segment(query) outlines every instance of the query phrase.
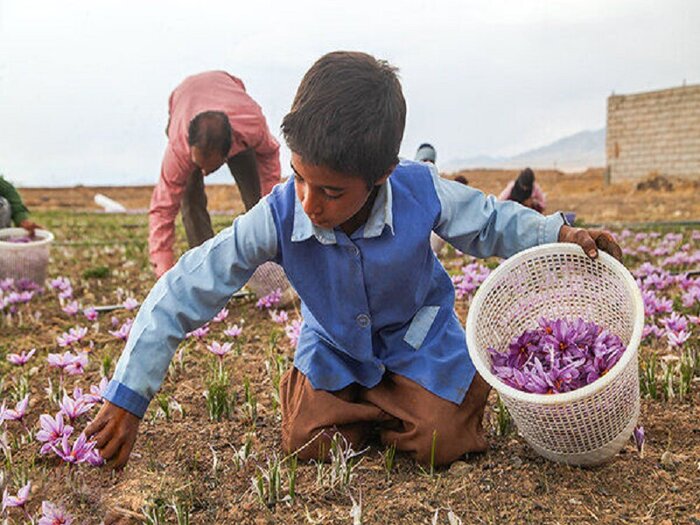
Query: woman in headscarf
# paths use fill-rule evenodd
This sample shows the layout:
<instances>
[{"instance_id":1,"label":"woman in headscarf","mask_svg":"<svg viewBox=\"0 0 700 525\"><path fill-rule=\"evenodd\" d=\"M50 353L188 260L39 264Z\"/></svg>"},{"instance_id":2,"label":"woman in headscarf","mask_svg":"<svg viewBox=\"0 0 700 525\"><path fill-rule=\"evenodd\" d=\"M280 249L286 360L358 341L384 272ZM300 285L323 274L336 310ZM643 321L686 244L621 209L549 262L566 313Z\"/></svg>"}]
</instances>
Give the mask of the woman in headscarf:
<instances>
[{"instance_id":1,"label":"woman in headscarf","mask_svg":"<svg viewBox=\"0 0 700 525\"><path fill-rule=\"evenodd\" d=\"M529 168L525 168L514 181L511 181L504 189L498 197L499 200L512 200L541 213L544 211L546 198L540 187L535 181L534 172Z\"/></svg>"}]
</instances>

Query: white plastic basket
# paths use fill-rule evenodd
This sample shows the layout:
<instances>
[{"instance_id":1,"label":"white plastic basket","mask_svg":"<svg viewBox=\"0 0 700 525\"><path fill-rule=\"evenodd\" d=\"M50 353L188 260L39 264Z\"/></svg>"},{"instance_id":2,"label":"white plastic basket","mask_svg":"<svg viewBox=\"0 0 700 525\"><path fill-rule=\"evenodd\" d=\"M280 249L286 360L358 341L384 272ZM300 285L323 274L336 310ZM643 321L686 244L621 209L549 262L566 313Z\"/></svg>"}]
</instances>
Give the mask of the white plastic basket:
<instances>
[{"instance_id":1,"label":"white plastic basket","mask_svg":"<svg viewBox=\"0 0 700 525\"><path fill-rule=\"evenodd\" d=\"M466 324L466 333L469 353L479 374L499 393L521 434L538 453L551 460L576 465L593 465L601 463L615 455L628 440L637 422L640 404L638 369L638 349L644 321L644 312L641 294L632 276L624 266L608 254L601 252L596 260L591 260L578 245L557 243L544 245L523 251L502 263L482 284L471 303ZM566 393L547 395L522 392L501 382L491 371L491 361L487 348L492 347L500 352L506 351L511 339L536 326L539 317L554 318L580 318L594 322L620 337L627 348L620 359L607 374L585 387Z\"/></svg>"},{"instance_id":2,"label":"white plastic basket","mask_svg":"<svg viewBox=\"0 0 700 525\"><path fill-rule=\"evenodd\" d=\"M271 262L267 262L258 267L246 285L258 298L263 297L278 289L282 292L282 297L278 306L286 306L292 303L296 297L296 295L287 278L282 267L275 263Z\"/></svg>"},{"instance_id":3,"label":"white plastic basket","mask_svg":"<svg viewBox=\"0 0 700 525\"><path fill-rule=\"evenodd\" d=\"M44 284L49 257L50 246L54 239L53 234L48 231L39 229L35 231L36 240L26 243L16 243L6 240L15 237L20 237L28 235L28 231L22 228L5 228L0 230L0 278L28 279L40 285Z\"/></svg>"}]
</instances>

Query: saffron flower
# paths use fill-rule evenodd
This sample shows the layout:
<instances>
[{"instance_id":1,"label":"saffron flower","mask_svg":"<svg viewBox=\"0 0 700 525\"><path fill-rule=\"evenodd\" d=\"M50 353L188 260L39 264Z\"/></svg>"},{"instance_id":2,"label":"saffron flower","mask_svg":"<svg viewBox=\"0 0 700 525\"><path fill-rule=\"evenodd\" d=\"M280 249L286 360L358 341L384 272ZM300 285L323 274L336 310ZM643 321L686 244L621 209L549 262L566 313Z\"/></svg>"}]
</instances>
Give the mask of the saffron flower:
<instances>
[{"instance_id":1,"label":"saffron flower","mask_svg":"<svg viewBox=\"0 0 700 525\"><path fill-rule=\"evenodd\" d=\"M207 350L221 359L230 353L232 349L232 343L224 343L222 344L217 342L213 342L206 346Z\"/></svg>"},{"instance_id":2,"label":"saffron flower","mask_svg":"<svg viewBox=\"0 0 700 525\"><path fill-rule=\"evenodd\" d=\"M74 518L62 507L60 507L48 501L42 501L42 517L38 520L38 525L72 525Z\"/></svg>"},{"instance_id":3,"label":"saffron flower","mask_svg":"<svg viewBox=\"0 0 700 525\"><path fill-rule=\"evenodd\" d=\"M70 421L71 423L90 410L94 405L94 404L84 399L81 391L78 391L79 396L74 399L66 394L65 393L62 400L59 404L60 408L60 413L64 414Z\"/></svg>"},{"instance_id":4,"label":"saffron flower","mask_svg":"<svg viewBox=\"0 0 700 525\"><path fill-rule=\"evenodd\" d=\"M574 320L560 319L552 320L543 318L538 320L538 328L526 331L511 341L506 351L498 352L493 348L489 348L493 373L507 385L525 392L544 394L551 394L567 392L586 386L605 374L616 364L625 349L621 339L595 324L579 318Z\"/></svg>"},{"instance_id":5,"label":"saffron flower","mask_svg":"<svg viewBox=\"0 0 700 525\"><path fill-rule=\"evenodd\" d=\"M77 314L80 309L79 303L76 301L72 301L66 305L62 308L62 311L66 314L70 316L74 316L77 315Z\"/></svg>"},{"instance_id":6,"label":"saffron flower","mask_svg":"<svg viewBox=\"0 0 700 525\"><path fill-rule=\"evenodd\" d=\"M109 330L109 334L121 340L126 341L128 338L131 328L133 324L133 319L129 318L116 330Z\"/></svg>"},{"instance_id":7,"label":"saffron flower","mask_svg":"<svg viewBox=\"0 0 700 525\"><path fill-rule=\"evenodd\" d=\"M277 287L277 289L271 292L257 301L256 306L259 309L269 309L276 305L280 302L282 295L281 289Z\"/></svg>"},{"instance_id":8,"label":"saffron flower","mask_svg":"<svg viewBox=\"0 0 700 525\"><path fill-rule=\"evenodd\" d=\"M31 482L27 482L26 485L19 489L16 496L11 496L6 487L3 493L2 504L2 511L4 511L8 508L15 507L23 509L29 498L30 491L31 487Z\"/></svg>"},{"instance_id":9,"label":"saffron flower","mask_svg":"<svg viewBox=\"0 0 700 525\"><path fill-rule=\"evenodd\" d=\"M28 352L23 351L19 354L12 353L7 355L7 361L16 366L23 366L32 358L36 351L36 349L33 349Z\"/></svg>"},{"instance_id":10,"label":"saffron flower","mask_svg":"<svg viewBox=\"0 0 700 525\"><path fill-rule=\"evenodd\" d=\"M269 313L271 318L274 323L279 324L284 324L288 322L288 313L284 310L270 310Z\"/></svg>"},{"instance_id":11,"label":"saffron flower","mask_svg":"<svg viewBox=\"0 0 700 525\"><path fill-rule=\"evenodd\" d=\"M60 445L52 444L52 449L61 459L70 464L79 464L84 462L88 462L92 465L99 465L103 461L95 449L96 442L92 440L88 441L84 433L81 433L71 447L67 435L60 440Z\"/></svg>"},{"instance_id":12,"label":"saffron flower","mask_svg":"<svg viewBox=\"0 0 700 525\"><path fill-rule=\"evenodd\" d=\"M638 451L642 458L644 453L645 435L645 431L643 426L637 426L633 432L633 438Z\"/></svg>"},{"instance_id":13,"label":"saffron flower","mask_svg":"<svg viewBox=\"0 0 700 525\"><path fill-rule=\"evenodd\" d=\"M93 322L97 320L99 315L97 311L94 307L91 306L82 311L84 315L88 321Z\"/></svg>"},{"instance_id":14,"label":"saffron flower","mask_svg":"<svg viewBox=\"0 0 700 525\"><path fill-rule=\"evenodd\" d=\"M225 321L229 314L229 310L225 308L224 308L219 312L218 312L214 318L213 317L212 322L220 323Z\"/></svg>"},{"instance_id":15,"label":"saffron flower","mask_svg":"<svg viewBox=\"0 0 700 525\"><path fill-rule=\"evenodd\" d=\"M667 341L668 339L669 346L678 348L682 347L685 343L690 337L690 333L682 330L677 332L670 331L666 333Z\"/></svg>"},{"instance_id":16,"label":"saffron flower","mask_svg":"<svg viewBox=\"0 0 700 525\"><path fill-rule=\"evenodd\" d=\"M72 361L65 366L65 372L71 375L78 375L83 373L85 368L88 364L88 356L87 352L78 352L77 355L73 356Z\"/></svg>"},{"instance_id":17,"label":"saffron flower","mask_svg":"<svg viewBox=\"0 0 700 525\"><path fill-rule=\"evenodd\" d=\"M194 337L199 340L203 339L208 333L209 331L209 326L206 324L201 327L194 330L186 334L186 338L193 337Z\"/></svg>"},{"instance_id":18,"label":"saffron flower","mask_svg":"<svg viewBox=\"0 0 700 525\"><path fill-rule=\"evenodd\" d=\"M96 404L102 401L102 398L107 387L109 383L109 378L103 377L98 385L90 385L90 392L82 395L83 400L89 403ZM76 392L74 389L74 398L76 398Z\"/></svg>"},{"instance_id":19,"label":"saffron flower","mask_svg":"<svg viewBox=\"0 0 700 525\"><path fill-rule=\"evenodd\" d=\"M27 395L16 404L14 409L9 409L5 407L5 402L0 409L0 420L11 421L17 421L23 424L23 420L27 413L28 404L29 400L29 395Z\"/></svg>"},{"instance_id":20,"label":"saffron flower","mask_svg":"<svg viewBox=\"0 0 700 525\"><path fill-rule=\"evenodd\" d=\"M224 335L229 336L227 337L235 338L239 337L242 333L242 328L237 325L234 325L223 331Z\"/></svg>"},{"instance_id":21,"label":"saffron flower","mask_svg":"<svg viewBox=\"0 0 700 525\"><path fill-rule=\"evenodd\" d=\"M139 304L137 300L132 297L128 297L123 303L123 307L128 311L132 311L137 308Z\"/></svg>"},{"instance_id":22,"label":"saffron flower","mask_svg":"<svg viewBox=\"0 0 700 525\"><path fill-rule=\"evenodd\" d=\"M57 337L57 342L59 346L64 347L70 347L79 342L84 338L87 333L87 327L76 327L74 328L70 328L68 332L64 332L62 335Z\"/></svg>"},{"instance_id":23,"label":"saffron flower","mask_svg":"<svg viewBox=\"0 0 700 525\"><path fill-rule=\"evenodd\" d=\"M285 332L290 341L293 346L297 345L300 336L301 328L304 321L300 319L296 319L289 324L285 326Z\"/></svg>"},{"instance_id":24,"label":"saffron flower","mask_svg":"<svg viewBox=\"0 0 700 525\"><path fill-rule=\"evenodd\" d=\"M58 445L63 438L71 435L74 429L72 426L64 424L63 417L63 413L59 411L54 418L47 414L42 414L39 419L41 429L37 433L35 437L37 441L44 443L40 450L41 455L45 455L52 451L52 445Z\"/></svg>"}]
</instances>

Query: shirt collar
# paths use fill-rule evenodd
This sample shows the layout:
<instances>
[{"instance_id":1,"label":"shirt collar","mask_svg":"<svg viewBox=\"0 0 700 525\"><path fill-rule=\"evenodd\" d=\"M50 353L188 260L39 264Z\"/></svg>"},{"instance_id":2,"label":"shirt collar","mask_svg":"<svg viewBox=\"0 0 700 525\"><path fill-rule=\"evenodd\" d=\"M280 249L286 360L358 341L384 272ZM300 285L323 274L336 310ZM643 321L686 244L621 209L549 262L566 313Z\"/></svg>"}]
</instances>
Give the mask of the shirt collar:
<instances>
[{"instance_id":1,"label":"shirt collar","mask_svg":"<svg viewBox=\"0 0 700 525\"><path fill-rule=\"evenodd\" d=\"M391 178L380 186L370 214L363 228L363 238L380 237L386 225L394 235L392 205L393 201L391 183ZM291 239L294 243L306 240L313 235L323 245L336 244L336 236L333 230L318 227L314 225L304 211L298 198L295 193L295 200L294 221Z\"/></svg>"}]
</instances>

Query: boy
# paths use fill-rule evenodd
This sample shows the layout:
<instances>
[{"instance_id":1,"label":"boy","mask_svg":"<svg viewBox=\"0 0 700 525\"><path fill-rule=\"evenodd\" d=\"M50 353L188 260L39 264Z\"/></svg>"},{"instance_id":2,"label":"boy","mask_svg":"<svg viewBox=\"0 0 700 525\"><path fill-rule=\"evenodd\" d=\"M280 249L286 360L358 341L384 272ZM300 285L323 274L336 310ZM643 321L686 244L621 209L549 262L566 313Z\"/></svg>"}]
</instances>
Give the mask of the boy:
<instances>
[{"instance_id":1,"label":"boy","mask_svg":"<svg viewBox=\"0 0 700 525\"><path fill-rule=\"evenodd\" d=\"M301 459L318 458L337 430L358 450L378 425L382 441L408 453L427 465L435 438L435 464L448 464L467 452L486 449L481 420L489 388L469 360L463 329L454 312L454 291L451 280L430 249L429 236L433 230L463 251L482 257L492 255L509 256L532 245L559 240L577 242L594 258L597 246L619 255L619 249L609 234L569 228L559 214L545 217L512 202L500 203L476 190L441 178L426 164L397 161L404 128L406 107L395 68L364 53L334 52L319 59L304 76L282 128L292 153L291 167L295 175L213 239L186 254L154 287L138 314L125 349L104 397L107 401L85 432L95 436L100 453L117 468L125 465L134 442L139 420L162 381L173 353L184 335L215 315L260 264L271 259L280 263L301 298L304 321L292 369L281 380L282 444L286 452L298 451Z\"/></svg>"}]
</instances>

